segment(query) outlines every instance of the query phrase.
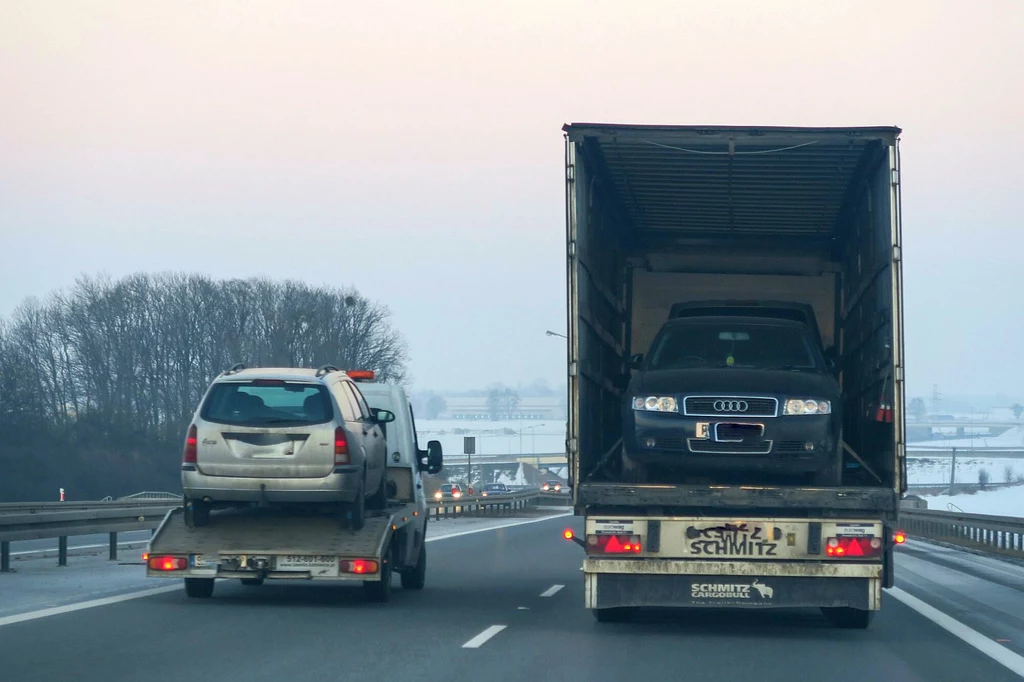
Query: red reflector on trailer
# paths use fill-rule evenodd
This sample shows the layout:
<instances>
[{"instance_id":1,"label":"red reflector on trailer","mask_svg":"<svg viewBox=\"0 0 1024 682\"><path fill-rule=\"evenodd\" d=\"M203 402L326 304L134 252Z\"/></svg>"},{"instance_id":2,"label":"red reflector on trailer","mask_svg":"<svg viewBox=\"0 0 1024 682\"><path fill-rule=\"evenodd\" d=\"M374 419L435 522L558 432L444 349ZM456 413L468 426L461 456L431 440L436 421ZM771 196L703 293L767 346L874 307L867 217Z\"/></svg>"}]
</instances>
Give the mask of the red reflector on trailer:
<instances>
[{"instance_id":1,"label":"red reflector on trailer","mask_svg":"<svg viewBox=\"0 0 1024 682\"><path fill-rule=\"evenodd\" d=\"M345 573L362 574L370 574L377 573L378 569L378 562L371 560L358 559L356 560L344 560L340 562L340 570Z\"/></svg>"},{"instance_id":2,"label":"red reflector on trailer","mask_svg":"<svg viewBox=\"0 0 1024 682\"><path fill-rule=\"evenodd\" d=\"M186 570L188 562L186 558L170 556L150 556L147 561L150 569L158 571L169 571Z\"/></svg>"},{"instance_id":3,"label":"red reflector on trailer","mask_svg":"<svg viewBox=\"0 0 1024 682\"><path fill-rule=\"evenodd\" d=\"M629 536L623 535L597 535L588 537L588 548L597 553L614 554L639 554L642 550L642 545L640 536L636 535Z\"/></svg>"},{"instance_id":4,"label":"red reflector on trailer","mask_svg":"<svg viewBox=\"0 0 1024 682\"><path fill-rule=\"evenodd\" d=\"M882 549L882 539L871 537L833 537L828 539L826 546L826 555L832 557L850 557L859 558L880 556Z\"/></svg>"}]
</instances>

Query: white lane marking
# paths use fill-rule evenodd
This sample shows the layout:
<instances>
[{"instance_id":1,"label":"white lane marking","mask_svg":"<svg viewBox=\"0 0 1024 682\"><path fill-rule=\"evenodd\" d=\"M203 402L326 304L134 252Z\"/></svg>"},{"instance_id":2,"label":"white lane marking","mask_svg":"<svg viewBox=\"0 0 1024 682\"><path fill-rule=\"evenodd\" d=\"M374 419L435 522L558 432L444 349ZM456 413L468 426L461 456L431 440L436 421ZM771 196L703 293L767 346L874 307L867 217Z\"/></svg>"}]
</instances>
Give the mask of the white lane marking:
<instances>
[{"instance_id":1,"label":"white lane marking","mask_svg":"<svg viewBox=\"0 0 1024 682\"><path fill-rule=\"evenodd\" d=\"M478 648L506 628L506 625L492 625L479 634L462 645L462 648Z\"/></svg>"},{"instance_id":2,"label":"white lane marking","mask_svg":"<svg viewBox=\"0 0 1024 682\"><path fill-rule=\"evenodd\" d=\"M542 597L552 597L562 589L564 588L564 585L559 584L555 584L547 590L539 595Z\"/></svg>"},{"instance_id":3,"label":"white lane marking","mask_svg":"<svg viewBox=\"0 0 1024 682\"><path fill-rule=\"evenodd\" d=\"M155 588L63 606L28 612L12 616L0 617L0 627L12 624L115 603L137 599L182 589L184 583L179 583L174 585ZM573 511L562 514L543 517L539 518L506 523L496 526L492 526L464 531L426 538L425 542L447 539L482 532L540 522L571 515ZM506 626L494 626L500 628L487 636L487 640Z\"/></svg>"},{"instance_id":4,"label":"white lane marking","mask_svg":"<svg viewBox=\"0 0 1024 682\"><path fill-rule=\"evenodd\" d=\"M36 619L127 601L183 589L183 584L167 586L103 598L30 612L6 617L0 617L0 627Z\"/></svg>"},{"instance_id":5,"label":"white lane marking","mask_svg":"<svg viewBox=\"0 0 1024 682\"><path fill-rule=\"evenodd\" d=\"M23 556L37 554L42 554L51 552L55 553L59 552L58 548L50 548L52 549L25 550L11 553L11 557L18 556ZM76 550L97 549L104 549L109 547L109 544L96 544L92 545L70 546L67 548L69 552ZM127 548L132 546L148 544L148 540L138 540L134 541L118 542L118 548Z\"/></svg>"},{"instance_id":6,"label":"white lane marking","mask_svg":"<svg viewBox=\"0 0 1024 682\"><path fill-rule=\"evenodd\" d=\"M991 658L1018 675L1024 677L1024 658L982 634L896 586L886 590L890 595L974 648Z\"/></svg>"},{"instance_id":7,"label":"white lane marking","mask_svg":"<svg viewBox=\"0 0 1024 682\"><path fill-rule=\"evenodd\" d=\"M522 520L505 523L499 525L461 531L426 538L425 542L427 542L458 537L489 531L547 521L573 515L572 511L564 513L546 516L535 519Z\"/></svg>"}]
</instances>

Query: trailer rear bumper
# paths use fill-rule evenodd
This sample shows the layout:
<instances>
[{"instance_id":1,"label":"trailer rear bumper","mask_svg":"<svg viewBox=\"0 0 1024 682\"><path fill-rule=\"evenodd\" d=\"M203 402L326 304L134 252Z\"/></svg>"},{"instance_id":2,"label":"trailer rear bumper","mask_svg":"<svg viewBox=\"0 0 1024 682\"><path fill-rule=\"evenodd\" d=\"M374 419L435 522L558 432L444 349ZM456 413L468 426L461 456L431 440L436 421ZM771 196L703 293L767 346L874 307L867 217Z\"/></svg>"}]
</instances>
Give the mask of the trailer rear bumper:
<instances>
[{"instance_id":1,"label":"trailer rear bumper","mask_svg":"<svg viewBox=\"0 0 1024 682\"><path fill-rule=\"evenodd\" d=\"M631 607L729 608L776 608L847 607L871 611L880 611L883 573L882 564L840 564L671 561L587 560L583 567L585 578L585 607L592 609Z\"/></svg>"}]
</instances>

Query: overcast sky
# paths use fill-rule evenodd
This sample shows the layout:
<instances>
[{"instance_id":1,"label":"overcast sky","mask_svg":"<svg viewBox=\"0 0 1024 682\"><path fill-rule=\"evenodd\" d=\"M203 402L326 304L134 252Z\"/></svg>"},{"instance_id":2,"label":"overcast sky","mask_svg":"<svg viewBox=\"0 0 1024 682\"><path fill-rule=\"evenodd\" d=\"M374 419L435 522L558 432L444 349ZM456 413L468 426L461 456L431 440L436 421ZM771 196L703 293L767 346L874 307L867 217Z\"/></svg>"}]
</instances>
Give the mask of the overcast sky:
<instances>
[{"instance_id":1,"label":"overcast sky","mask_svg":"<svg viewBox=\"0 0 1024 682\"><path fill-rule=\"evenodd\" d=\"M795 125L899 125L902 129L908 375L911 391L1024 393L1022 346L1024 168L1024 4L1018 0L966 2L730 2L551 0L414 2L109 0L32 2L0 0L0 315L6 316L26 297L69 286L80 273L187 270L219 277L262 275L357 288L389 306L409 342L415 386L440 388L564 379L564 342L543 332L565 328L562 123L575 120L633 123Z\"/></svg>"}]
</instances>

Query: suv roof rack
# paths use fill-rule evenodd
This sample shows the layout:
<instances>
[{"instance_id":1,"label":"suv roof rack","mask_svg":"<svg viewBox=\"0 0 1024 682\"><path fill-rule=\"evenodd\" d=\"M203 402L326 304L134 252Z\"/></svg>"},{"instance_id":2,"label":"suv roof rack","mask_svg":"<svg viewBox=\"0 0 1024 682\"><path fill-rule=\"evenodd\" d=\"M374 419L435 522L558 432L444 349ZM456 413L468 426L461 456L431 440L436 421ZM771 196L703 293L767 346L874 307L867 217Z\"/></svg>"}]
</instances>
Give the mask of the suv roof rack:
<instances>
[{"instance_id":1,"label":"suv roof rack","mask_svg":"<svg viewBox=\"0 0 1024 682\"><path fill-rule=\"evenodd\" d=\"M318 369L316 373L316 377L319 378L331 372L341 371L337 367L327 364L322 366Z\"/></svg>"},{"instance_id":2,"label":"suv roof rack","mask_svg":"<svg viewBox=\"0 0 1024 682\"><path fill-rule=\"evenodd\" d=\"M227 370L222 372L221 376L228 376L236 373L247 368L243 363L237 363Z\"/></svg>"}]
</instances>

